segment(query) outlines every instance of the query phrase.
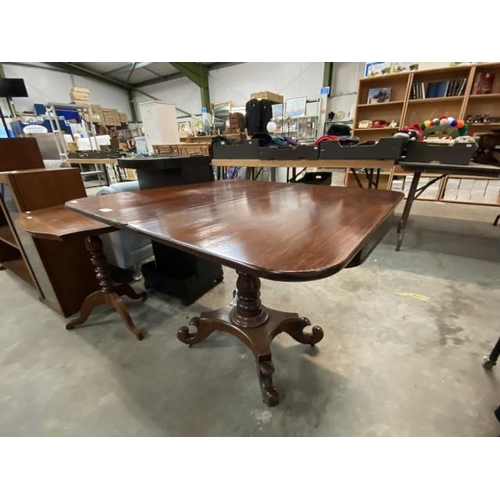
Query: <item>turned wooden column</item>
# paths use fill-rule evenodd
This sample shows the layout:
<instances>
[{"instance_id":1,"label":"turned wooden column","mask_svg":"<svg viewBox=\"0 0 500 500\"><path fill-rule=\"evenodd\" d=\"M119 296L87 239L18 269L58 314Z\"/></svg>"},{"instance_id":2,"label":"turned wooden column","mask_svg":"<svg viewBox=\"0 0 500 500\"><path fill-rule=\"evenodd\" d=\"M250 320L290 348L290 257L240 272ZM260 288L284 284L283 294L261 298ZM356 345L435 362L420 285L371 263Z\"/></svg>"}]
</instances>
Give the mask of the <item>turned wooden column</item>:
<instances>
[{"instance_id":1,"label":"turned wooden column","mask_svg":"<svg viewBox=\"0 0 500 500\"><path fill-rule=\"evenodd\" d=\"M114 289L114 285L111 274L111 271L107 262L103 249L102 241L98 235L90 235L85 238L85 246L91 255L91 262L94 268L94 270L100 289L104 293L111 293Z\"/></svg>"},{"instance_id":2,"label":"turned wooden column","mask_svg":"<svg viewBox=\"0 0 500 500\"><path fill-rule=\"evenodd\" d=\"M243 272L237 271L238 276L237 283L237 302L230 314L230 318L233 323L239 326L249 328L254 328L263 325L268 320L269 316L267 309L262 304L260 298L260 291L261 285L260 278Z\"/></svg>"}]
</instances>

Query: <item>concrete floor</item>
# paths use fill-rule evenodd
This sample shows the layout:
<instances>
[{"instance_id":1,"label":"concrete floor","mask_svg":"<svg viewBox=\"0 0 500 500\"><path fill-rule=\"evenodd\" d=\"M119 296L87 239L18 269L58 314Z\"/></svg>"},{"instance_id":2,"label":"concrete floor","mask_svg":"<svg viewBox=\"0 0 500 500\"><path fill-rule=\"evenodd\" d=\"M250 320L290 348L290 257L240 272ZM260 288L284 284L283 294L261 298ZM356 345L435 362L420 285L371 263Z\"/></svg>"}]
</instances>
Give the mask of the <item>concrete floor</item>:
<instances>
[{"instance_id":1,"label":"concrete floor","mask_svg":"<svg viewBox=\"0 0 500 500\"><path fill-rule=\"evenodd\" d=\"M94 314L87 325L69 332L64 329L65 320L38 301L32 290L6 271L0 273L0 370L0 434L6 436L468 436L498 436L500 427L492 412L500 401L500 365L490 373L483 371L480 358L489 351L500 334L497 308L500 302L500 229L490 225L499 208L416 202L401 253L394 252L395 232L390 232L364 265L321 281L288 285L264 280L262 290L263 301L270 307L298 312L324 328L325 337L316 349L296 344L285 333L274 340L275 383L282 397L279 407L268 408L262 404L252 355L236 338L217 332L202 344L190 349L176 339L177 328L202 311L219 307L229 300L235 283L235 272L225 269L225 281L187 309L177 301L155 292L145 304L127 301L134 320L149 331L149 337L139 343L105 306Z\"/></svg>"}]
</instances>

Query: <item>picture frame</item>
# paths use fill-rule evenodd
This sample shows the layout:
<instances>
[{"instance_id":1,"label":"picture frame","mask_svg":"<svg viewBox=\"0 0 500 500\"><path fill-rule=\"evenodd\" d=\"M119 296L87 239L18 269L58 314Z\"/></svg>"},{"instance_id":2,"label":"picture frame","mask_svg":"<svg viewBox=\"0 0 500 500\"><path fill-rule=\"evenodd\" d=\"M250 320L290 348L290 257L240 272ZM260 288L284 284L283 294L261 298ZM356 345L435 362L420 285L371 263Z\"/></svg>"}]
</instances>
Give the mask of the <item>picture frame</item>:
<instances>
[{"instance_id":1,"label":"picture frame","mask_svg":"<svg viewBox=\"0 0 500 500\"><path fill-rule=\"evenodd\" d=\"M419 69L419 63L417 62L393 62L392 65L392 73L394 74L412 71L415 71Z\"/></svg>"},{"instance_id":2,"label":"picture frame","mask_svg":"<svg viewBox=\"0 0 500 500\"><path fill-rule=\"evenodd\" d=\"M392 70L392 62L368 62L365 64L365 68L364 77L373 77L391 74Z\"/></svg>"},{"instance_id":3,"label":"picture frame","mask_svg":"<svg viewBox=\"0 0 500 500\"><path fill-rule=\"evenodd\" d=\"M286 99L286 116L289 118L297 118L306 116L306 105L307 97L298 97L300 98Z\"/></svg>"},{"instance_id":4,"label":"picture frame","mask_svg":"<svg viewBox=\"0 0 500 500\"><path fill-rule=\"evenodd\" d=\"M385 103L390 101L391 87L385 87L383 88L377 88L369 89L368 93L367 104L380 104Z\"/></svg>"}]
</instances>

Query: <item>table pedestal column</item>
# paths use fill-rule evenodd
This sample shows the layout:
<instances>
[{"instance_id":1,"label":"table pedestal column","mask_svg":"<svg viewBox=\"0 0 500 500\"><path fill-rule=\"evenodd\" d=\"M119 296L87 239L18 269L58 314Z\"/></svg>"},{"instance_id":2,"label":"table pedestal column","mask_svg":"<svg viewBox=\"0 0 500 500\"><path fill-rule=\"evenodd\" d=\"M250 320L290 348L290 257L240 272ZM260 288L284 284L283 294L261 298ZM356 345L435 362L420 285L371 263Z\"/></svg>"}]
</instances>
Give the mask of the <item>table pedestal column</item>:
<instances>
[{"instance_id":1,"label":"table pedestal column","mask_svg":"<svg viewBox=\"0 0 500 500\"><path fill-rule=\"evenodd\" d=\"M255 356L259 381L264 403L270 406L276 406L279 402L279 395L277 390L274 386L272 377L274 370L270 345L273 339L281 332L286 332L299 343L306 344L313 346L323 338L323 331L321 327L314 326L311 333L304 332L304 328L311 325L308 319L297 314L273 310L262 305L260 298L260 278L238 271L237 289L231 302L223 308L205 313L191 319L190 324L196 328L196 332L191 333L185 325L178 330L178 339L191 346L205 340L212 332L217 330L226 332L240 339L252 352Z\"/></svg>"},{"instance_id":2,"label":"table pedestal column","mask_svg":"<svg viewBox=\"0 0 500 500\"><path fill-rule=\"evenodd\" d=\"M93 235L85 237L85 243L86 249L91 253L91 262L94 267L96 277L101 289L86 296L81 308L79 317L66 325L66 329L69 330L85 322L94 308L99 305L104 304L109 304L118 312L128 329L141 341L144 337L144 333L136 327L131 317L127 308L120 297L125 295L132 299L141 299L146 300L147 296L146 292L138 294L132 287L126 284L114 285L111 274L102 246L102 242L98 235Z\"/></svg>"}]
</instances>

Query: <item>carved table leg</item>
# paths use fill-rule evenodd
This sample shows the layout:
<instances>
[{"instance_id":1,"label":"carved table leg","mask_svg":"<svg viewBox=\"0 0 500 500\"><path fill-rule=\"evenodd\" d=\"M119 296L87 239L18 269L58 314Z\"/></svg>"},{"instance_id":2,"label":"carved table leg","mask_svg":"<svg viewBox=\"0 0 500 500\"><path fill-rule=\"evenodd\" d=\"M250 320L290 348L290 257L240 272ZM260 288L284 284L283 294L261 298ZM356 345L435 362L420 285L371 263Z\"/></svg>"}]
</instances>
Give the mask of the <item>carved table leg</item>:
<instances>
[{"instance_id":1,"label":"carved table leg","mask_svg":"<svg viewBox=\"0 0 500 500\"><path fill-rule=\"evenodd\" d=\"M85 298L78 318L67 324L66 329L70 330L86 321L94 307L104 304L109 304L119 313L127 327L140 341L144 338L144 333L135 326L125 305L120 298L121 295L125 295L133 299L144 299L148 298L146 293L137 294L129 285L119 285L115 287L107 261L102 248L102 242L98 235L92 235L85 238L85 243L86 249L91 253L91 262L94 267L97 280L99 284L100 290L92 293Z\"/></svg>"},{"instance_id":2,"label":"carved table leg","mask_svg":"<svg viewBox=\"0 0 500 500\"><path fill-rule=\"evenodd\" d=\"M279 395L277 390L274 386L272 377L274 370L270 345L275 336L282 332L286 332L299 343L314 345L323 338L323 331L319 326L312 327L312 333L306 333L302 330L311 324L307 318L299 317L298 314L279 311L264 307L260 299L260 278L238 271L236 298L226 306L218 310L203 313L198 317L191 319L190 324L196 328L196 332L191 333L188 327L181 327L178 332L178 339L191 346L204 340L214 331L219 330L230 334L240 339L251 350L255 357L260 386L264 403L270 406L276 406L279 402Z\"/></svg>"}]
</instances>

